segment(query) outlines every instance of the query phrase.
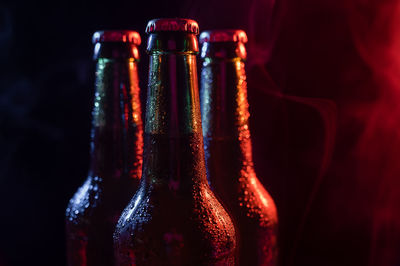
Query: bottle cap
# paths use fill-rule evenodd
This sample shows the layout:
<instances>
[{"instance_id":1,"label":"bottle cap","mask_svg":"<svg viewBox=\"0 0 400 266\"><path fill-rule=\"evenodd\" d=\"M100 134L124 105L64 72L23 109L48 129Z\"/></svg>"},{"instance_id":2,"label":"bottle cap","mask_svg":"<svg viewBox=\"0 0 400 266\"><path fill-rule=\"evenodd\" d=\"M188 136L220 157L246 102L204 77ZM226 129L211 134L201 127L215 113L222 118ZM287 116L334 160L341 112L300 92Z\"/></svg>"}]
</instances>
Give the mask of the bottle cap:
<instances>
[{"instance_id":1,"label":"bottle cap","mask_svg":"<svg viewBox=\"0 0 400 266\"><path fill-rule=\"evenodd\" d=\"M93 44L101 42L118 42L131 43L136 45L140 45L141 41L140 35L138 32L130 30L109 30L105 31L97 31L93 34L92 41Z\"/></svg>"},{"instance_id":2,"label":"bottle cap","mask_svg":"<svg viewBox=\"0 0 400 266\"><path fill-rule=\"evenodd\" d=\"M200 34L200 43L209 42L238 42L245 43L248 41L247 36L245 31L238 29L227 29L223 30L215 30L205 31Z\"/></svg>"},{"instance_id":3,"label":"bottle cap","mask_svg":"<svg viewBox=\"0 0 400 266\"><path fill-rule=\"evenodd\" d=\"M199 29L198 25L196 21L190 19L174 18L165 18L161 19L154 19L149 21L146 28L146 33L149 33L165 31L178 31L196 34L196 35L199 34Z\"/></svg>"}]
</instances>

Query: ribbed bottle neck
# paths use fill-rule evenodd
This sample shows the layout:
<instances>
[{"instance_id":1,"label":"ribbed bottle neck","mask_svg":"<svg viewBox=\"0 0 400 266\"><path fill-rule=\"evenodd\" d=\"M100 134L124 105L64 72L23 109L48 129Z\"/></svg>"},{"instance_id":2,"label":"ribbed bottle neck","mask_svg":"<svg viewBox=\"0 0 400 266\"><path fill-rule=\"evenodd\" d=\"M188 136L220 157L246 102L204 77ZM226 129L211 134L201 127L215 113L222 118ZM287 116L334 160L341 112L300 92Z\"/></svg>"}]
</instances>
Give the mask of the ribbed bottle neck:
<instances>
[{"instance_id":1,"label":"ribbed bottle neck","mask_svg":"<svg viewBox=\"0 0 400 266\"><path fill-rule=\"evenodd\" d=\"M140 100L139 96L140 92L137 68L137 60L132 57L110 57L108 58L101 57L96 60L96 79L93 112L92 130L91 137L91 159L90 174L94 176L98 176L105 180L110 180L122 178L135 178L139 179L141 175L143 135ZM113 51L102 51L104 53Z\"/></svg>"},{"instance_id":2,"label":"ribbed bottle neck","mask_svg":"<svg viewBox=\"0 0 400 266\"><path fill-rule=\"evenodd\" d=\"M242 156L239 158L246 161L246 164L252 164L251 140L249 126L249 106L247 98L247 85L244 61L238 57L222 59L207 57L203 59L203 64L201 72L201 91L203 135L207 144L210 141L218 142L219 141L229 142L231 146L236 146L237 150L241 150Z\"/></svg>"},{"instance_id":3,"label":"ribbed bottle neck","mask_svg":"<svg viewBox=\"0 0 400 266\"><path fill-rule=\"evenodd\" d=\"M206 178L202 135L197 73L196 54L189 52L185 53L179 52L161 53L157 51L150 53L150 65L145 128L144 169L143 177L146 184L167 184L169 188L174 190L189 191L191 186L196 183L206 182Z\"/></svg>"}]
</instances>

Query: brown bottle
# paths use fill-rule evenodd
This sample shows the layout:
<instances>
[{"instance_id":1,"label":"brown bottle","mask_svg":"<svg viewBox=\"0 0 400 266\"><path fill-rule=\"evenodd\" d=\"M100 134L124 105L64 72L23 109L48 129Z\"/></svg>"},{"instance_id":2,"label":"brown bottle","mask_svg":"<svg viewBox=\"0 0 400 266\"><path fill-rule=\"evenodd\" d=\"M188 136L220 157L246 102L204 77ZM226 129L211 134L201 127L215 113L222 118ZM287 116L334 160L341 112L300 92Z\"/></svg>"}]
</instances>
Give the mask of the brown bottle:
<instances>
[{"instance_id":1,"label":"brown bottle","mask_svg":"<svg viewBox=\"0 0 400 266\"><path fill-rule=\"evenodd\" d=\"M158 19L149 22L146 31L149 35L147 50L150 56L150 65L144 140L143 173L139 189L119 219L114 236L115 251L118 265L232 265L234 261L235 245L235 232L231 219L209 188L206 177L197 77L196 55L198 51L198 27L195 21L187 19Z\"/></svg>"},{"instance_id":2,"label":"brown bottle","mask_svg":"<svg viewBox=\"0 0 400 266\"><path fill-rule=\"evenodd\" d=\"M142 166L143 136L137 67L139 56L137 47L140 43L140 37L138 33L133 31L105 31L93 33L93 43L95 44L94 55L96 62L96 78L91 139L91 159L88 177L70 201L66 211L66 222L67 256L69 266L107 266L114 265L113 246L112 234L119 217L138 187Z\"/></svg>"},{"instance_id":3,"label":"brown bottle","mask_svg":"<svg viewBox=\"0 0 400 266\"><path fill-rule=\"evenodd\" d=\"M248 122L249 116L247 96L246 78L244 62L246 58L246 52L244 44L248 41L245 32L241 30L216 30L203 32L200 36L202 65L201 74L201 89L200 93L204 141L206 157L207 172L211 188L221 200L235 222L238 236L239 265L277 265L277 213L274 201L257 178L253 165L251 141Z\"/></svg>"}]
</instances>

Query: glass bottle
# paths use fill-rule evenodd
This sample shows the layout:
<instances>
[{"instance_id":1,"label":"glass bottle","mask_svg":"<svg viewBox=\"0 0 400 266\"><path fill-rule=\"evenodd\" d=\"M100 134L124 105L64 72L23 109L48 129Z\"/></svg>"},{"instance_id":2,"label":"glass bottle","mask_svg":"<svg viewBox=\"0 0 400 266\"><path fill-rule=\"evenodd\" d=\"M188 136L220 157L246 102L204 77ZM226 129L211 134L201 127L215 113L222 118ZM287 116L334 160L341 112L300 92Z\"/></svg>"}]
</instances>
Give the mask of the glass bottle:
<instances>
[{"instance_id":1,"label":"glass bottle","mask_svg":"<svg viewBox=\"0 0 400 266\"><path fill-rule=\"evenodd\" d=\"M69 266L89 266L114 265L113 241L112 237L115 226L122 211L136 191L142 171L143 135L137 66L139 58L138 47L141 41L140 36L136 31L100 31L93 34L94 51L94 58L96 62L96 76L91 137L91 152L90 167L87 179L70 201L66 210L66 225L67 259Z\"/></svg>"},{"instance_id":2,"label":"glass bottle","mask_svg":"<svg viewBox=\"0 0 400 266\"><path fill-rule=\"evenodd\" d=\"M196 55L198 51L198 27L195 21L187 19L157 19L149 22L146 31L149 35L147 50L150 56L150 65L144 140L143 172L140 187L120 218L114 236L115 250L119 265L233 265L234 257L236 241L234 227L230 217L215 197L207 182L205 165L198 90Z\"/></svg>"},{"instance_id":3,"label":"glass bottle","mask_svg":"<svg viewBox=\"0 0 400 266\"><path fill-rule=\"evenodd\" d=\"M244 45L247 41L246 33L241 30L214 30L204 32L200 35L202 67L201 72L201 85L200 92L203 132L206 158L207 172L211 188L221 200L235 222L238 236L238 258L239 265L277 265L277 227L278 223L277 212L274 201L258 179L254 170L252 155L252 147L249 128L249 116L245 68L246 50Z\"/></svg>"}]
</instances>

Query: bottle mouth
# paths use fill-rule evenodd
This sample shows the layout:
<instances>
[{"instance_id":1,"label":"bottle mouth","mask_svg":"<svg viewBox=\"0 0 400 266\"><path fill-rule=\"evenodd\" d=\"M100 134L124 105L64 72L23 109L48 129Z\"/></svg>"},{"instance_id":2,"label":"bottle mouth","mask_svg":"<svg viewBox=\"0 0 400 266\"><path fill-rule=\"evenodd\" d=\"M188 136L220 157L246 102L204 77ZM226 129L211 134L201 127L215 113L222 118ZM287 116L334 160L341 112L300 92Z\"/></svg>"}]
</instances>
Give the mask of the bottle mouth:
<instances>
[{"instance_id":1,"label":"bottle mouth","mask_svg":"<svg viewBox=\"0 0 400 266\"><path fill-rule=\"evenodd\" d=\"M103 31L97 31L93 34L92 41L93 44L99 43L110 42L131 43L129 44L140 45L141 43L141 38L139 33L135 31L131 30L105 30Z\"/></svg>"},{"instance_id":2,"label":"bottle mouth","mask_svg":"<svg viewBox=\"0 0 400 266\"><path fill-rule=\"evenodd\" d=\"M246 32L240 29L221 29L219 30L213 30L205 31L200 34L200 43L211 42L209 43L220 42L236 42L247 43L248 40Z\"/></svg>"},{"instance_id":3,"label":"bottle mouth","mask_svg":"<svg viewBox=\"0 0 400 266\"><path fill-rule=\"evenodd\" d=\"M158 19L154 19L149 21L146 28L146 33L150 33L170 31L177 32L184 32L193 34L198 35L199 33L199 28L198 23L194 20L190 19L178 18L160 18Z\"/></svg>"}]
</instances>

